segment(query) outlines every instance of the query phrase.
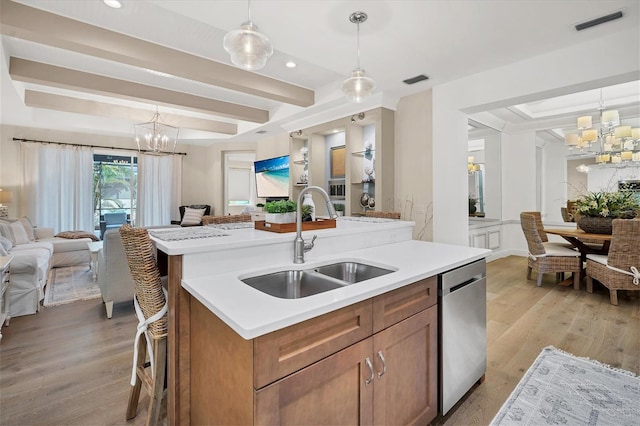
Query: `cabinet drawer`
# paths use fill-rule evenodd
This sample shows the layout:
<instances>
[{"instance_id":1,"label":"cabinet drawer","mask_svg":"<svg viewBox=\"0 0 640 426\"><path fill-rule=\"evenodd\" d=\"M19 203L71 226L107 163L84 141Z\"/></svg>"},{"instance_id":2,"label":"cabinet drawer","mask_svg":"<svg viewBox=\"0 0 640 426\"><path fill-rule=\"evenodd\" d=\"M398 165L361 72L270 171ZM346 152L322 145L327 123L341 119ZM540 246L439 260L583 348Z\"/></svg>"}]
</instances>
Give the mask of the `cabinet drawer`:
<instances>
[{"instance_id":1,"label":"cabinet drawer","mask_svg":"<svg viewBox=\"0 0 640 426\"><path fill-rule=\"evenodd\" d=\"M373 332L376 333L411 316L436 304L437 302L437 277L433 276L376 297L373 300Z\"/></svg>"},{"instance_id":2,"label":"cabinet drawer","mask_svg":"<svg viewBox=\"0 0 640 426\"><path fill-rule=\"evenodd\" d=\"M259 389L272 382L324 358L370 336L372 332L372 305L371 300L367 300L341 309L268 334L254 339L254 389Z\"/></svg>"}]
</instances>

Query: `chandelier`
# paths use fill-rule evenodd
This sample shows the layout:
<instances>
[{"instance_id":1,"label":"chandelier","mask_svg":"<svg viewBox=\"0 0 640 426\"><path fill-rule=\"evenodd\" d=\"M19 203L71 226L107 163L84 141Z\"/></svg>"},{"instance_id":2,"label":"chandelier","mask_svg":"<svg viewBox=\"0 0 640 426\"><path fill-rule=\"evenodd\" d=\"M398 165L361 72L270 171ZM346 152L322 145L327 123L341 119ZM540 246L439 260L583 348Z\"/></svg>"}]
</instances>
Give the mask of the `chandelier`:
<instances>
[{"instance_id":1,"label":"chandelier","mask_svg":"<svg viewBox=\"0 0 640 426\"><path fill-rule=\"evenodd\" d=\"M590 115L578 117L577 122L578 133L570 133L565 135L565 143L571 148L576 147L584 151L586 149L596 154L595 159L597 163L611 163L615 164L632 161L640 163L640 128L634 128L620 125L619 111L614 109L605 110L602 93L600 88L600 100L598 109L600 122L600 128L593 128L593 117Z\"/></svg>"},{"instance_id":2,"label":"chandelier","mask_svg":"<svg viewBox=\"0 0 640 426\"><path fill-rule=\"evenodd\" d=\"M250 0L248 0L248 17L247 21L241 24L240 28L229 32L225 36L223 42L224 49L230 54L232 63L237 66L249 70L259 70L265 66L268 58L273 54L273 47L271 41L263 34L258 31L258 27L251 21L250 14Z\"/></svg>"},{"instance_id":3,"label":"chandelier","mask_svg":"<svg viewBox=\"0 0 640 426\"><path fill-rule=\"evenodd\" d=\"M366 76L364 70L360 68L359 25L366 21L369 16L364 12L353 12L349 18L350 22L357 24L357 67L352 71L352 75L341 83L341 88L349 102L361 103L366 97L370 96L376 86L376 84L374 80Z\"/></svg>"},{"instance_id":4,"label":"chandelier","mask_svg":"<svg viewBox=\"0 0 640 426\"><path fill-rule=\"evenodd\" d=\"M134 124L135 138L139 151L151 154L160 155L165 155L174 154L180 129L162 122L157 108L150 122Z\"/></svg>"},{"instance_id":5,"label":"chandelier","mask_svg":"<svg viewBox=\"0 0 640 426\"><path fill-rule=\"evenodd\" d=\"M468 156L468 172L471 173L477 172L480 171L480 165L475 163L475 157L473 156Z\"/></svg>"}]
</instances>

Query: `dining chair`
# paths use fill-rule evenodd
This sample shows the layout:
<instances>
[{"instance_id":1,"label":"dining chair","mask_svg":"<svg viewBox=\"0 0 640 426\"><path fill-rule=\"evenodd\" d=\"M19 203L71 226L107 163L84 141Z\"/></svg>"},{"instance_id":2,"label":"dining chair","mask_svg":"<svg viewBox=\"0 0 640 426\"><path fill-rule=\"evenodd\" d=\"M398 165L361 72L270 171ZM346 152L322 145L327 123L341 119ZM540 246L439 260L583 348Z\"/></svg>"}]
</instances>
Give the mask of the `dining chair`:
<instances>
[{"instance_id":1,"label":"dining chair","mask_svg":"<svg viewBox=\"0 0 640 426\"><path fill-rule=\"evenodd\" d=\"M252 222L252 216L249 214L240 214L238 215L231 215L209 216L203 216L203 225L216 224L231 223L248 222Z\"/></svg>"},{"instance_id":2,"label":"dining chair","mask_svg":"<svg viewBox=\"0 0 640 426\"><path fill-rule=\"evenodd\" d=\"M538 272L537 281L537 287L541 286L544 273L556 273L556 278L558 282L560 277L558 273L572 272L573 278L574 289L580 289L580 276L582 269L582 262L578 251L558 245L545 245L539 233L535 215L524 213L520 213L521 226L527 242L529 254L528 259L527 279L531 279L531 275L533 271Z\"/></svg>"},{"instance_id":3,"label":"dining chair","mask_svg":"<svg viewBox=\"0 0 640 426\"><path fill-rule=\"evenodd\" d=\"M556 242L550 242L547 234L544 230L544 226L541 217L541 212L537 211L531 211L527 212L521 212L522 214L526 214L534 216L535 220L536 227L541 240L545 246L555 246L567 248L571 249L574 247L570 243Z\"/></svg>"},{"instance_id":4,"label":"dining chair","mask_svg":"<svg viewBox=\"0 0 640 426\"><path fill-rule=\"evenodd\" d=\"M131 378L131 386L126 415L126 420L136 417L141 387L144 386L150 398L146 425L157 425L162 400L166 393L165 382L167 363L167 337L168 333L167 294L163 287L159 270L155 255L156 251L149 237L147 229L141 228L135 228L124 224L120 229L121 239L133 280L135 293L134 302L135 310L139 321L134 344L133 367Z\"/></svg>"},{"instance_id":5,"label":"dining chair","mask_svg":"<svg viewBox=\"0 0 640 426\"><path fill-rule=\"evenodd\" d=\"M587 255L586 270L586 288L589 293L593 293L593 280L595 279L608 289L610 294L610 304L618 305L617 290L640 291L640 219L613 219L613 226L612 237L608 255Z\"/></svg>"},{"instance_id":6,"label":"dining chair","mask_svg":"<svg viewBox=\"0 0 640 426\"><path fill-rule=\"evenodd\" d=\"M388 212L380 211L369 210L365 212L365 217L387 218L388 219L399 219L402 217L401 216L400 212L396 212L390 211Z\"/></svg>"}]
</instances>

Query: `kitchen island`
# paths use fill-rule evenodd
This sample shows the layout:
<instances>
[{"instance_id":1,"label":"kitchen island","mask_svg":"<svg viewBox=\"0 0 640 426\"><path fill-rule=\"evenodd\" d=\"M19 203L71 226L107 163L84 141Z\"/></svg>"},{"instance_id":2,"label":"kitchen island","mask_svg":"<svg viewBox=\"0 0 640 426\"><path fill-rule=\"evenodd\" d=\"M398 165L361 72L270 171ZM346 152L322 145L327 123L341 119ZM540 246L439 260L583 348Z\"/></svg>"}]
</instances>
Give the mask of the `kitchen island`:
<instances>
[{"instance_id":1,"label":"kitchen island","mask_svg":"<svg viewBox=\"0 0 640 426\"><path fill-rule=\"evenodd\" d=\"M374 406L381 410L386 404L372 402L374 398L385 398L382 383L406 382L416 375L414 370L398 374L398 366L417 360L405 359L400 363L383 355L393 353L421 357L422 376L416 383L424 395L404 402L425 405L417 408L421 420L435 416L437 341L436 275L485 257L487 250L410 240L413 222L343 218L334 229L302 232L306 240L317 233L316 247L306 255L306 264L293 265L293 234L277 234L249 229L221 230L221 235L205 238L168 241L158 231L151 235L158 249L169 256L169 390L168 413L170 424L211 423L259 424L296 422L308 416L326 415L328 419L339 417L350 423L359 423L390 416L406 406L386 406L382 413L375 413ZM299 299L282 299L271 296L242 283L242 278L287 269L308 269L345 260L356 261L393 270L390 274ZM337 371L344 373L327 382L322 380ZM376 394L371 385L374 369L379 377L375 380ZM309 380L316 380L319 385L308 389ZM414 391L407 386L408 396Z\"/></svg>"}]
</instances>

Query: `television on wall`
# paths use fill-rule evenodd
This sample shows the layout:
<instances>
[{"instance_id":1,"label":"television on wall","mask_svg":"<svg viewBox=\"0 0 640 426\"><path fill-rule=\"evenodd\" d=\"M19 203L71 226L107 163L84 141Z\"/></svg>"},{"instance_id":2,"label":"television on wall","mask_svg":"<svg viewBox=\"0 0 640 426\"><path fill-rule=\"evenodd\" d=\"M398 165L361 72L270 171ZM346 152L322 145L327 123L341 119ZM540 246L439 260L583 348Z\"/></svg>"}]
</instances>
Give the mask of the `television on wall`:
<instances>
[{"instance_id":1,"label":"television on wall","mask_svg":"<svg viewBox=\"0 0 640 426\"><path fill-rule=\"evenodd\" d=\"M268 200L289 199L289 155L278 157L255 161L254 166L256 181L256 195L260 198L264 198Z\"/></svg>"}]
</instances>

